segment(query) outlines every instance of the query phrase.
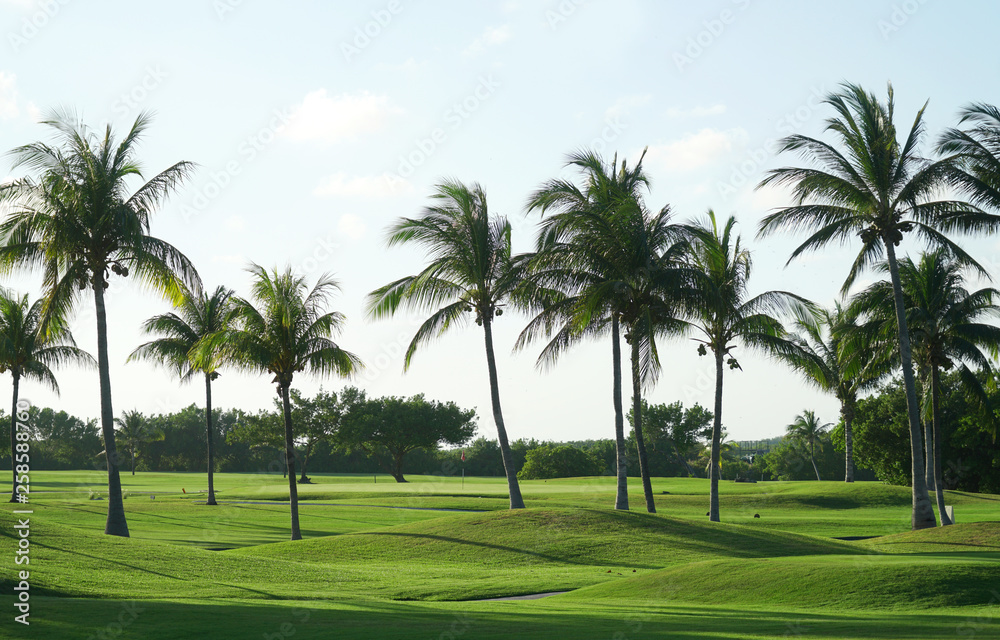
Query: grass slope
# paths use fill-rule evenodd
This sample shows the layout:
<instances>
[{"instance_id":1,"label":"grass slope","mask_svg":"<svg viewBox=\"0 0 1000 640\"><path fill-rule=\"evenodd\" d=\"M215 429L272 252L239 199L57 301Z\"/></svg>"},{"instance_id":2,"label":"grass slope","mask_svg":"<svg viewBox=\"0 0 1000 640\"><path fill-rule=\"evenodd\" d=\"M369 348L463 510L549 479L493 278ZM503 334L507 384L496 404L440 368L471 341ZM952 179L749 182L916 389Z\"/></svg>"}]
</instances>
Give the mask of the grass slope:
<instances>
[{"instance_id":1,"label":"grass slope","mask_svg":"<svg viewBox=\"0 0 1000 640\"><path fill-rule=\"evenodd\" d=\"M696 522L647 513L577 508L573 509L533 509L448 516L364 533L246 548L232 553L310 562L360 561L460 563L506 566L545 563L648 569L718 557L761 557L833 553L856 553L855 548L845 543L784 532L763 531L732 525Z\"/></svg>"}]
</instances>

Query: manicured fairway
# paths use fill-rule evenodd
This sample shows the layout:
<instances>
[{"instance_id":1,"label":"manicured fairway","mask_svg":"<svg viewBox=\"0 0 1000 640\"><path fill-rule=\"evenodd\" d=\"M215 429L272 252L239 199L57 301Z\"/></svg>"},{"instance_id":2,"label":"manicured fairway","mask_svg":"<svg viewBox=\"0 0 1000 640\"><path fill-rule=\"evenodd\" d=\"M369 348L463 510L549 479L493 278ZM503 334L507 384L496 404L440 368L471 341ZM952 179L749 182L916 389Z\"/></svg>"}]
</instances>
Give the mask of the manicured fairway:
<instances>
[{"instance_id":1,"label":"manicured fairway","mask_svg":"<svg viewBox=\"0 0 1000 640\"><path fill-rule=\"evenodd\" d=\"M633 512L613 512L613 478L524 482L527 510L507 511L503 480L415 477L405 486L370 476L318 476L300 489L304 541L288 542L287 487L279 475L218 474L220 507L205 506L200 474L141 474L123 477L131 539L103 536L105 508L98 472L34 472L31 481L31 627L13 624L14 524L8 509L3 520L4 547L12 551L2 573L4 619L0 637L51 638L564 638L1000 638L1000 496L948 494L960 522L955 527L910 533L908 489L872 483L770 483L722 485L722 523L707 522L707 481L690 479L654 479L659 514L644 514L639 483L632 485ZM486 598L555 591L570 592L535 601L474 602ZM870 540L842 541L834 537L878 535Z\"/></svg>"}]
</instances>

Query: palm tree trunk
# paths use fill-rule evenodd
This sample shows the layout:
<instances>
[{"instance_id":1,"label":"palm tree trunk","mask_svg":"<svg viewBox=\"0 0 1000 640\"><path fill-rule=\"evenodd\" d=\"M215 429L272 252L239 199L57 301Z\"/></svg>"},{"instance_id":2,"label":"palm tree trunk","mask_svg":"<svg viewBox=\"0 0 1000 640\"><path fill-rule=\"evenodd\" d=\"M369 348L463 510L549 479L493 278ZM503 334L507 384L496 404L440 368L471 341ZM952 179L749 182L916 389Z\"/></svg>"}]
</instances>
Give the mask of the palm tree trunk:
<instances>
[{"instance_id":1,"label":"palm tree trunk","mask_svg":"<svg viewBox=\"0 0 1000 640\"><path fill-rule=\"evenodd\" d=\"M934 448L933 419L924 421L924 445L925 467L924 477L928 492L935 492L934 463Z\"/></svg>"},{"instance_id":2,"label":"palm tree trunk","mask_svg":"<svg viewBox=\"0 0 1000 640\"><path fill-rule=\"evenodd\" d=\"M217 505L214 489L214 452L213 435L212 414L211 373L205 373L206 397L206 426L207 448L207 469L208 491L207 505Z\"/></svg>"},{"instance_id":3,"label":"palm tree trunk","mask_svg":"<svg viewBox=\"0 0 1000 640\"><path fill-rule=\"evenodd\" d=\"M820 474L818 470L817 466L815 462L814 451L814 442L810 442L810 459L816 475L817 481L821 480Z\"/></svg>"},{"instance_id":4,"label":"palm tree trunk","mask_svg":"<svg viewBox=\"0 0 1000 640\"><path fill-rule=\"evenodd\" d=\"M17 406L19 390L19 373L13 372L13 396L10 429L10 434L12 477L12 491L9 503L18 503L16 490L18 486L16 468L16 437L17 411Z\"/></svg>"},{"instance_id":5,"label":"palm tree trunk","mask_svg":"<svg viewBox=\"0 0 1000 640\"><path fill-rule=\"evenodd\" d=\"M903 377L907 402L911 451L912 505L911 525L913 530L928 528L936 526L936 522L924 476L924 460L921 444L920 415L913 372L911 347L905 312L905 307L894 246L892 240L886 240L884 244L887 251L887 258L893 290Z\"/></svg>"},{"instance_id":6,"label":"palm tree trunk","mask_svg":"<svg viewBox=\"0 0 1000 640\"><path fill-rule=\"evenodd\" d=\"M710 509L709 513L710 521L716 522L720 521L718 488L719 484L719 467L721 435L723 384L723 354L720 350L715 352L716 366L716 382L714 415L710 456L710 468L709 472L710 484Z\"/></svg>"},{"instance_id":7,"label":"palm tree trunk","mask_svg":"<svg viewBox=\"0 0 1000 640\"><path fill-rule=\"evenodd\" d=\"M130 448L131 466L131 475L135 476L135 449L134 445Z\"/></svg>"},{"instance_id":8,"label":"palm tree trunk","mask_svg":"<svg viewBox=\"0 0 1000 640\"><path fill-rule=\"evenodd\" d=\"M944 491L942 467L942 454L940 404L940 371L936 365L932 369L931 391L932 405L933 437L934 442L933 453L933 462L932 466L934 471L936 499L941 527L953 524L946 513L944 499Z\"/></svg>"},{"instance_id":9,"label":"palm tree trunk","mask_svg":"<svg viewBox=\"0 0 1000 640\"><path fill-rule=\"evenodd\" d=\"M294 466L294 443L289 395L289 384L280 384L285 430L285 456L290 497L291 527L291 541L302 539L299 522L297 489Z\"/></svg>"},{"instance_id":10,"label":"palm tree trunk","mask_svg":"<svg viewBox=\"0 0 1000 640\"><path fill-rule=\"evenodd\" d=\"M656 513L649 472L649 466L642 429L641 406L642 397L641 378L639 367L639 339L634 329L630 340L631 348L631 364L633 395L633 429L636 439L641 477L647 512Z\"/></svg>"},{"instance_id":11,"label":"palm tree trunk","mask_svg":"<svg viewBox=\"0 0 1000 640\"><path fill-rule=\"evenodd\" d=\"M852 426L854 414L854 408L843 403L841 411L845 427L844 431L845 437L845 483L854 483L853 441L853 435Z\"/></svg>"},{"instance_id":12,"label":"palm tree trunk","mask_svg":"<svg viewBox=\"0 0 1000 640\"><path fill-rule=\"evenodd\" d=\"M622 398L622 382L620 336L618 316L612 315L613 379L613 399L615 415L616 457L617 488L614 509L619 510L629 510L627 467L627 455L624 434L624 420Z\"/></svg>"},{"instance_id":13,"label":"palm tree trunk","mask_svg":"<svg viewBox=\"0 0 1000 640\"><path fill-rule=\"evenodd\" d=\"M510 509L521 509L525 507L521 494L517 478L517 472L514 468L514 462L510 449L503 419L500 401L498 379L492 336L491 317L483 317L483 324L488 368L491 391L491 399L493 414L498 433L498 439L505 471L508 483Z\"/></svg>"},{"instance_id":14,"label":"palm tree trunk","mask_svg":"<svg viewBox=\"0 0 1000 640\"><path fill-rule=\"evenodd\" d=\"M124 510L119 471L119 462L115 442L114 421L109 366L106 313L104 295L104 281L102 273L96 273L93 279L97 328L98 356L101 408L101 424L104 440L108 477L108 512L104 534L130 537Z\"/></svg>"}]
</instances>

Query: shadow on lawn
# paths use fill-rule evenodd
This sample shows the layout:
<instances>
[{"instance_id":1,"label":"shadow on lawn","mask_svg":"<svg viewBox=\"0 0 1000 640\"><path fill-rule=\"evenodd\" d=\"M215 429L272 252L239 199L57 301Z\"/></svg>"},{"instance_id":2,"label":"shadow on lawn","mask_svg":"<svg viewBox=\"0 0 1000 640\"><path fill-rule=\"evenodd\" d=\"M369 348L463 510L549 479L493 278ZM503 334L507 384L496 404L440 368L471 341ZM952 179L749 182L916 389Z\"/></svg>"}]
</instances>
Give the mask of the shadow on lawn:
<instances>
[{"instance_id":1,"label":"shadow on lawn","mask_svg":"<svg viewBox=\"0 0 1000 640\"><path fill-rule=\"evenodd\" d=\"M435 605L362 600L332 603L298 602L284 605L264 604L142 601L135 603L81 599L39 598L33 602L31 631L24 629L24 636L39 640L85 637L115 625L124 606L131 606L137 614L127 629L127 636L155 640L202 637L223 638L367 639L496 638L544 639L667 638L678 640L766 639L792 637L809 639L840 638L935 639L952 638L964 628L980 637L999 637L1000 624L980 610L964 614L886 613L870 616L824 611L767 611L644 603L596 602L571 605L557 602L558 596L545 601Z\"/></svg>"}]
</instances>

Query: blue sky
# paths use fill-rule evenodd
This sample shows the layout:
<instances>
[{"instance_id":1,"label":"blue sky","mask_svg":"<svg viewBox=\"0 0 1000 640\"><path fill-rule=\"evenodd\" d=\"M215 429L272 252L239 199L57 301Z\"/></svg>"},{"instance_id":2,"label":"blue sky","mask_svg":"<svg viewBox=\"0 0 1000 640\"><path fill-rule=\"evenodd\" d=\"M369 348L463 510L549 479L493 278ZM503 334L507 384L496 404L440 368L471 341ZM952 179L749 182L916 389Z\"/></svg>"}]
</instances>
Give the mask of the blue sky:
<instances>
[{"instance_id":1,"label":"blue sky","mask_svg":"<svg viewBox=\"0 0 1000 640\"><path fill-rule=\"evenodd\" d=\"M421 318L407 314L375 324L364 317L364 294L423 265L419 250L384 247L384 229L396 217L417 215L437 181L447 176L484 185L493 211L510 217L518 251L531 247L536 219L523 213L526 196L548 178L568 175L562 165L567 152L584 147L636 159L646 145L651 207L670 204L679 220L698 217L709 208L736 218L756 257L753 290L786 289L827 305L834 301L856 247L835 249L783 266L797 238L754 239L757 223L768 210L790 203L784 192L752 190L767 169L798 161L775 157L775 140L793 131L821 138L826 111L819 100L847 79L884 96L887 80L896 88L897 125L906 128L926 99L929 141L955 121L959 107L974 100L1000 104L995 29L1000 8L992 2L924 0L817 3L751 0L683 2L569 0L532 2L265 2L261 0L184 0L168 3L0 0L0 151L49 136L38 117L57 106L77 111L90 126L126 129L142 109L156 114L141 151L148 176L182 159L199 163L197 174L155 215L152 233L175 244L194 261L208 287L223 284L247 293L246 264L292 265L311 280L331 271L344 287L334 306L349 317L340 344L363 357L370 369L355 382L373 394L424 394L479 409L481 434L494 436L481 334L474 323L419 352L408 374L402 374L402 353ZM499 357L501 392L509 436L562 440L613 436L609 343L580 346L549 372L534 370L535 351ZM146 317L168 310L164 302L124 280L113 283L108 304L115 410L170 411L204 400L201 385L179 386L167 371L123 361L143 339L138 327ZM727 374L723 422L735 440L777 435L805 408L836 422L838 405L764 357L743 354L743 370ZM698 358L695 343L684 338L662 345L664 371L650 401L712 404L714 379L710 358ZM91 417L99 414L97 375L65 369L60 398L27 383L21 391L35 402ZM226 371L216 384L215 405L269 409L274 392L267 379ZM97 344L90 299L73 320L78 343L93 352ZM527 319L508 313L496 328L497 353L506 354ZM996 238L960 240L993 273L1000 263ZM294 384L307 393L345 383L302 376ZM2 284L37 294L37 276L21 275ZM6 159L0 165L0 179L15 174Z\"/></svg>"}]
</instances>

